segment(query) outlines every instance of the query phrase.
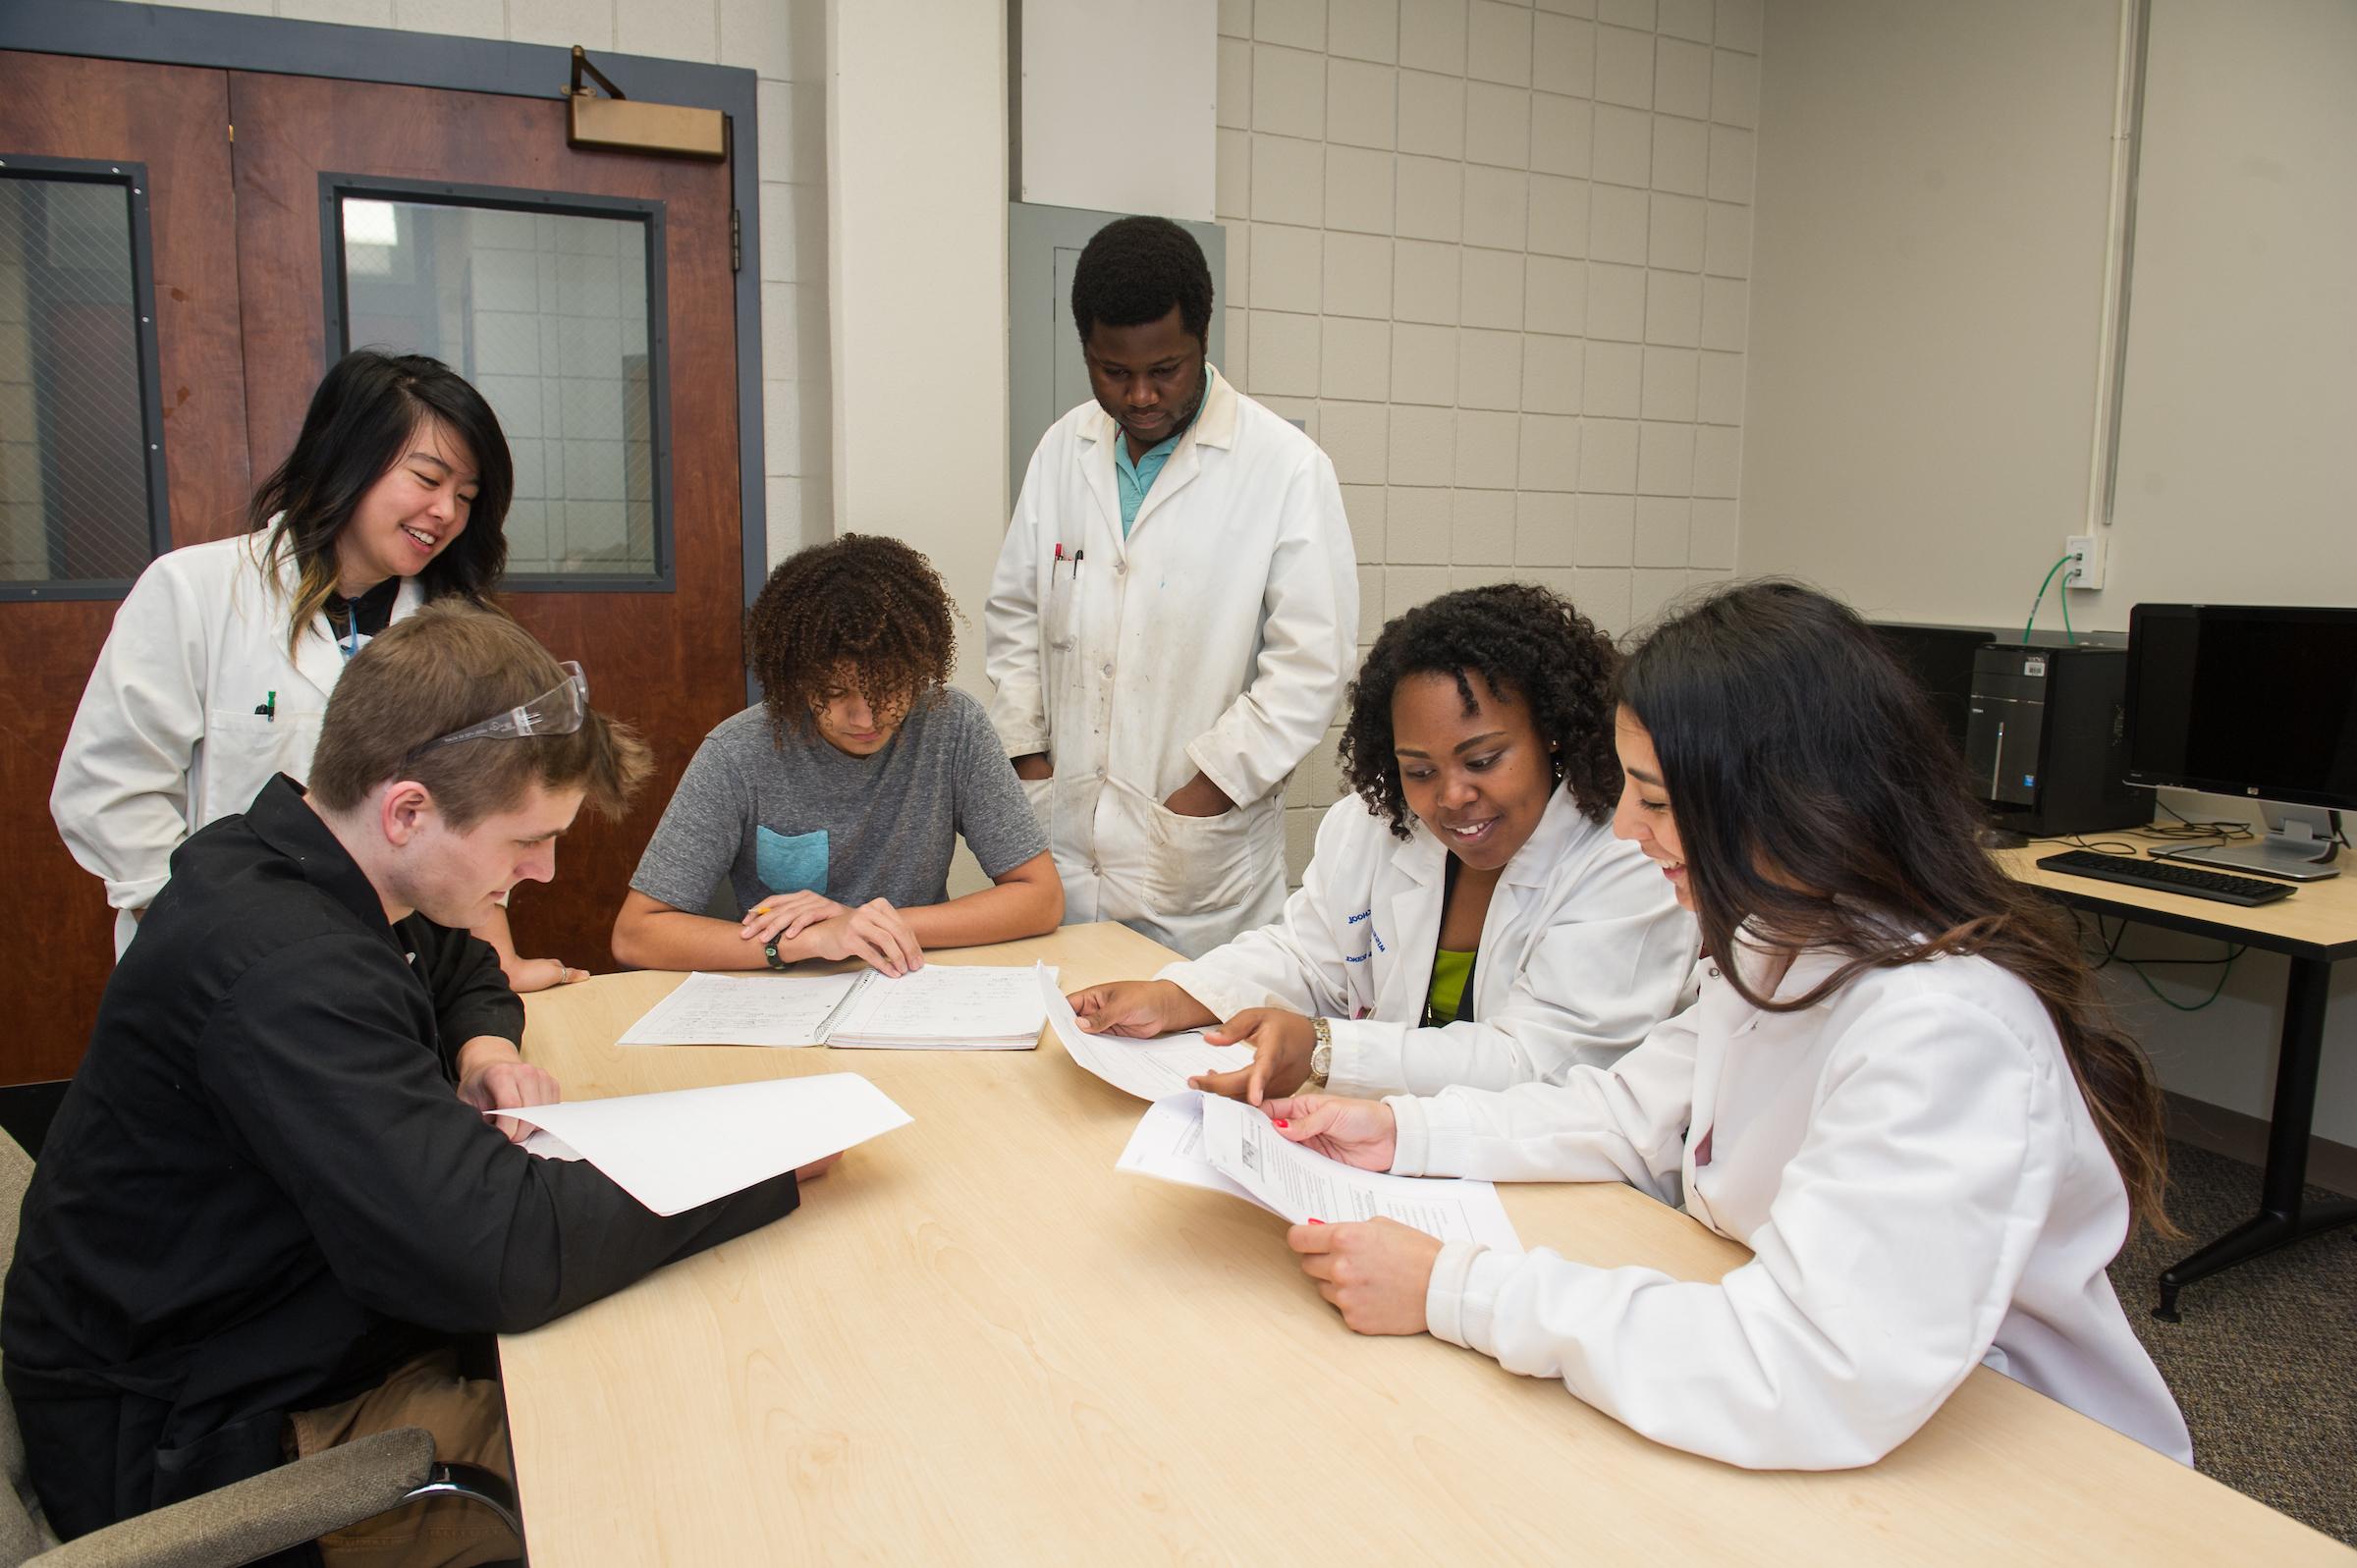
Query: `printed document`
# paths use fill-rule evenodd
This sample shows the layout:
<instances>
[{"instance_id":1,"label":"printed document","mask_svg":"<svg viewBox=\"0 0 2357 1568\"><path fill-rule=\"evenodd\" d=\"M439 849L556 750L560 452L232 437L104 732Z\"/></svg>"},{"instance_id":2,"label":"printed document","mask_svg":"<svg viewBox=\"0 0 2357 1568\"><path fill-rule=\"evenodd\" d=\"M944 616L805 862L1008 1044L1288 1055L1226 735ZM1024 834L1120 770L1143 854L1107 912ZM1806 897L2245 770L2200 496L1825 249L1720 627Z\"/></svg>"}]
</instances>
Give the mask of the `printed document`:
<instances>
[{"instance_id":1,"label":"printed document","mask_svg":"<svg viewBox=\"0 0 2357 1568\"><path fill-rule=\"evenodd\" d=\"M1117 1169L1175 1183L1219 1191L1264 1208L1270 1207L1248 1190L1221 1173L1205 1157L1201 1093L1187 1090L1151 1104L1117 1162Z\"/></svg>"},{"instance_id":2,"label":"printed document","mask_svg":"<svg viewBox=\"0 0 2357 1568\"><path fill-rule=\"evenodd\" d=\"M1137 1098L1153 1102L1188 1091L1188 1077L1251 1066L1256 1054L1249 1045L1213 1046L1196 1029L1146 1040L1090 1035L1080 1029L1077 1018L1052 973L1043 971L1039 983L1048 1022L1069 1057L1092 1074Z\"/></svg>"},{"instance_id":3,"label":"printed document","mask_svg":"<svg viewBox=\"0 0 2357 1568\"><path fill-rule=\"evenodd\" d=\"M1156 1103L1116 1167L1168 1180L1236 1193L1297 1224L1314 1217L1329 1223L1386 1217L1447 1241L1469 1241L1517 1252L1522 1247L1492 1183L1458 1178L1414 1178L1356 1169L1282 1138L1262 1110L1221 1096L1194 1092ZM1191 1115L1183 1101L1194 1100Z\"/></svg>"},{"instance_id":4,"label":"printed document","mask_svg":"<svg viewBox=\"0 0 2357 1568\"><path fill-rule=\"evenodd\" d=\"M823 1043L826 1022L862 978L857 974L803 976L765 973L726 974L697 972L687 978L621 1036L619 1043L626 1046L727 1045L803 1048Z\"/></svg>"},{"instance_id":5,"label":"printed document","mask_svg":"<svg viewBox=\"0 0 2357 1568\"><path fill-rule=\"evenodd\" d=\"M538 1129L522 1147L546 1158L586 1160L657 1215L671 1216L716 1200L909 1123L909 1115L857 1073L837 1073L498 1110Z\"/></svg>"}]
</instances>

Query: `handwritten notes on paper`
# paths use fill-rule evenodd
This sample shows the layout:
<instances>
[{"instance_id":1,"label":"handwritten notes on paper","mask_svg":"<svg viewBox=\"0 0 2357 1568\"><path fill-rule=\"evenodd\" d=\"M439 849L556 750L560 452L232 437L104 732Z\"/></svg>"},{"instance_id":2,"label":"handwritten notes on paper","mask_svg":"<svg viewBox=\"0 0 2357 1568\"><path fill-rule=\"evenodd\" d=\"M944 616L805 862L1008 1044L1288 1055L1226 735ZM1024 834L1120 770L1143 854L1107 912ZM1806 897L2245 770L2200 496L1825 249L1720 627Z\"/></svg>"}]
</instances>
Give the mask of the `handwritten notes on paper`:
<instances>
[{"instance_id":1,"label":"handwritten notes on paper","mask_svg":"<svg viewBox=\"0 0 2357 1568\"><path fill-rule=\"evenodd\" d=\"M628 1046L738 1045L786 1048L825 1044L844 1048L1021 1050L1033 1047L1047 1018L1038 995L1043 984L1052 992L1057 971L1045 966L930 965L896 980L874 970L826 976L693 973L623 1034L619 1043Z\"/></svg>"},{"instance_id":2,"label":"handwritten notes on paper","mask_svg":"<svg viewBox=\"0 0 2357 1568\"><path fill-rule=\"evenodd\" d=\"M862 978L857 974L802 976L758 973L740 975L698 972L691 975L625 1032L618 1043L627 1046L732 1045L804 1048L822 1043L827 1022Z\"/></svg>"}]
</instances>

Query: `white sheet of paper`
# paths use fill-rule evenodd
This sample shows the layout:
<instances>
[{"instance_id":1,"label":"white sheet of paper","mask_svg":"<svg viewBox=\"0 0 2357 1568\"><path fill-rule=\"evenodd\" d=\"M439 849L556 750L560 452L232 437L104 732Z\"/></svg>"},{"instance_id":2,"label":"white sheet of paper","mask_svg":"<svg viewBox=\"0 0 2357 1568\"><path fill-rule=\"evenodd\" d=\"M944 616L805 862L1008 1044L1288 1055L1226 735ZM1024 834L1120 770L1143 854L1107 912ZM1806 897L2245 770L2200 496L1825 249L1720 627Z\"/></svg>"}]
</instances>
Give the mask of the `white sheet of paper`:
<instances>
[{"instance_id":1,"label":"white sheet of paper","mask_svg":"<svg viewBox=\"0 0 2357 1568\"><path fill-rule=\"evenodd\" d=\"M897 979L873 972L837 1019L828 1037L831 1045L850 1048L882 1046L908 1049L1031 1049L1046 1021L1034 973L1044 968L1052 983L1055 971L1047 966L978 966L932 964Z\"/></svg>"},{"instance_id":2,"label":"white sheet of paper","mask_svg":"<svg viewBox=\"0 0 2357 1568\"><path fill-rule=\"evenodd\" d=\"M912 1118L866 1079L854 1073L835 1073L512 1109L496 1112L527 1123L571 1149L658 1215L669 1216L716 1200L909 1123Z\"/></svg>"},{"instance_id":3,"label":"white sheet of paper","mask_svg":"<svg viewBox=\"0 0 2357 1568\"><path fill-rule=\"evenodd\" d=\"M1267 1209L1262 1200L1215 1168L1204 1155L1201 1104L1204 1098L1198 1091L1187 1091L1151 1103L1117 1162L1117 1169L1167 1181L1221 1192Z\"/></svg>"},{"instance_id":4,"label":"white sheet of paper","mask_svg":"<svg viewBox=\"0 0 2357 1568\"><path fill-rule=\"evenodd\" d=\"M1329 1223L1387 1217L1446 1241L1472 1241L1500 1250L1520 1251L1522 1247L1492 1183L1460 1178L1414 1178L1353 1168L1285 1139L1260 1109L1221 1097L1202 1097L1203 1153L1210 1165L1252 1193L1257 1201L1298 1224L1314 1217Z\"/></svg>"},{"instance_id":5,"label":"white sheet of paper","mask_svg":"<svg viewBox=\"0 0 2357 1568\"><path fill-rule=\"evenodd\" d=\"M1187 1091L1189 1076L1250 1066L1255 1053L1248 1045L1212 1046L1197 1029L1145 1040L1093 1036L1081 1030L1074 1012L1052 973L1043 970L1039 984L1049 1024L1069 1057L1092 1074L1137 1098L1153 1102Z\"/></svg>"},{"instance_id":6,"label":"white sheet of paper","mask_svg":"<svg viewBox=\"0 0 2357 1568\"><path fill-rule=\"evenodd\" d=\"M739 975L698 972L690 975L619 1038L624 1046L737 1045L771 1047L804 1047L819 1044L819 1027L862 976L855 974L805 976L759 973Z\"/></svg>"}]
</instances>

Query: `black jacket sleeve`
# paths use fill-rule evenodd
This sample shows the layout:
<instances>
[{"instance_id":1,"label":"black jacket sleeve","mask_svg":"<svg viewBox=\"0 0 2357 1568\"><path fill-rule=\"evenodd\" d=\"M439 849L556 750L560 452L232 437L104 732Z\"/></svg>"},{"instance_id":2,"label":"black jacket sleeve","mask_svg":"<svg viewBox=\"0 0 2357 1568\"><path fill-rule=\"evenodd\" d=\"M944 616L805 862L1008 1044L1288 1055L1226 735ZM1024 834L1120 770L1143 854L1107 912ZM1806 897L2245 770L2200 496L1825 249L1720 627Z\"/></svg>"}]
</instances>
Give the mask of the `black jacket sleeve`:
<instances>
[{"instance_id":1,"label":"black jacket sleeve","mask_svg":"<svg viewBox=\"0 0 2357 1568\"><path fill-rule=\"evenodd\" d=\"M414 913L394 926L395 940L415 955L412 966L433 1000L438 1050L448 1081L457 1082L457 1053L468 1040L491 1035L520 1046L525 1021L522 1001L512 989L491 946L466 932L440 926Z\"/></svg>"},{"instance_id":2,"label":"black jacket sleeve","mask_svg":"<svg viewBox=\"0 0 2357 1568\"><path fill-rule=\"evenodd\" d=\"M676 1217L656 1217L590 1164L528 1156L454 1096L428 1041L446 993L420 984L381 939L335 933L293 945L245 972L213 1016L197 1054L205 1087L221 1113L299 1209L341 1284L356 1301L392 1317L449 1332L516 1331L531 1327L622 1287L663 1264L742 1234L794 1210L799 1193L791 1173Z\"/></svg>"}]
</instances>

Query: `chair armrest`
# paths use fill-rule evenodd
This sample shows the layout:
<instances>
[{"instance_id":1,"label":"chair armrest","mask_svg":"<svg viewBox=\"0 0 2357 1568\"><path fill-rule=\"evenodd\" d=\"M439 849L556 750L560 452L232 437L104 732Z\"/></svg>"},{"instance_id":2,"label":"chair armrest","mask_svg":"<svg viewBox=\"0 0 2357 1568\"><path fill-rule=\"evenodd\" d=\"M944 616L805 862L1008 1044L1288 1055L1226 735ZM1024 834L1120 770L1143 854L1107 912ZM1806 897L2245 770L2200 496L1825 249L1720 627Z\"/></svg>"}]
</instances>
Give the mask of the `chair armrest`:
<instances>
[{"instance_id":1,"label":"chair armrest","mask_svg":"<svg viewBox=\"0 0 2357 1568\"><path fill-rule=\"evenodd\" d=\"M411 1428L373 1434L77 1539L31 1559L38 1568L234 1568L392 1509L425 1479L433 1463L434 1439L424 1429Z\"/></svg>"}]
</instances>

